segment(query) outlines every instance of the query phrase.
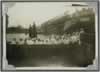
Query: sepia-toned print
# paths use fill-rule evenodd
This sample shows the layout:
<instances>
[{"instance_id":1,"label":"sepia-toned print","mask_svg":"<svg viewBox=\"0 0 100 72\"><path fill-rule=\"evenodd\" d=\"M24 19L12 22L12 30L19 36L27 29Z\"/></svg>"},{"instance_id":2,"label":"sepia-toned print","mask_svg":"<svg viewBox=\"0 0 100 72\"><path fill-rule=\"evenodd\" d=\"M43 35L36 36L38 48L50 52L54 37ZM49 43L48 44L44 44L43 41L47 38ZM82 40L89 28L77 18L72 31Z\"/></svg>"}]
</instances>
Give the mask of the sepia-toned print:
<instances>
[{"instance_id":1,"label":"sepia-toned print","mask_svg":"<svg viewBox=\"0 0 100 72\"><path fill-rule=\"evenodd\" d=\"M4 3L5 8L3 16L5 19L5 35L6 39L5 43L6 47L6 56L5 54L8 64L8 65L12 65L15 67L49 67L47 68L54 67L85 67L85 68L93 64L96 58L96 12L95 8L94 8L88 5L92 3L80 2L16 2L12 3Z\"/></svg>"}]
</instances>

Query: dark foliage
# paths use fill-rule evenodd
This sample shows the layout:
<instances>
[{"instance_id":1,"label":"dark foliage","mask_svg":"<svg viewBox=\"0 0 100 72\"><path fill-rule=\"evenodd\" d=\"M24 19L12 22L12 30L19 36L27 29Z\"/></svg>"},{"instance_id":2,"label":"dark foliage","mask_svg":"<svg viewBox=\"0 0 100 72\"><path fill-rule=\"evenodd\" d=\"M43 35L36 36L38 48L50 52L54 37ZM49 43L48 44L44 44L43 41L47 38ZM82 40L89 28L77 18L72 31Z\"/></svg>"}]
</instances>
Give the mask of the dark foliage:
<instances>
[{"instance_id":1,"label":"dark foliage","mask_svg":"<svg viewBox=\"0 0 100 72\"><path fill-rule=\"evenodd\" d=\"M26 29L20 26L16 27L8 27L6 32L9 33L28 33L28 29Z\"/></svg>"}]
</instances>

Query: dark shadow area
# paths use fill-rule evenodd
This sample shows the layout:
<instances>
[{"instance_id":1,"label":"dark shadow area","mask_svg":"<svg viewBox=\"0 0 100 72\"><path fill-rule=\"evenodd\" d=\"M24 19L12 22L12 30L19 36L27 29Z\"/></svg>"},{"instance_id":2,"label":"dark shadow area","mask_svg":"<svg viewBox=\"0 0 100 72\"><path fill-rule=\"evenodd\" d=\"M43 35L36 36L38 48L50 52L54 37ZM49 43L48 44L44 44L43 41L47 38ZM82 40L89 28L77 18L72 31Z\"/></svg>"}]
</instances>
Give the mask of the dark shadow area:
<instances>
[{"instance_id":1,"label":"dark shadow area","mask_svg":"<svg viewBox=\"0 0 100 72\"><path fill-rule=\"evenodd\" d=\"M95 54L93 48L91 47L89 47L88 43L86 46L86 44L83 46L81 46L76 43L74 44L64 45L60 44L62 45L13 45L7 44L7 55L8 63L13 65L17 67L22 67L20 66L25 67L23 66L28 67L28 66L31 67L35 67L44 66L54 63L54 64L58 64L59 67L59 64L63 62L62 66L68 67L69 66L73 66L86 67L91 64L93 63L93 59L95 59L92 57L96 56L93 54ZM43 64L45 65L40 65Z\"/></svg>"}]
</instances>

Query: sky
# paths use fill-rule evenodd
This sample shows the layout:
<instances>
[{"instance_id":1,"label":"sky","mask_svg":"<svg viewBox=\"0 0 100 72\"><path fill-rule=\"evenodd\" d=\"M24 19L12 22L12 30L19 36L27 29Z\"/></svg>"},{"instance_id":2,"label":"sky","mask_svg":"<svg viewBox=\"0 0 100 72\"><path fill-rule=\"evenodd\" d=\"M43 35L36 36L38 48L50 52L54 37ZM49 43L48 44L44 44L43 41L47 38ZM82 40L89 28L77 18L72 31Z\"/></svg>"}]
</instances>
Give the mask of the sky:
<instances>
[{"instance_id":1,"label":"sky","mask_svg":"<svg viewBox=\"0 0 100 72\"><path fill-rule=\"evenodd\" d=\"M83 7L73 7L71 6L72 2L32 2L32 3L31 2L27 3L17 3L12 7L8 9L9 21L8 27L9 25L9 27L16 26L20 25L25 28L29 28L29 26L31 23L32 25L34 21L36 24L36 26L39 26L44 22L57 16L61 16L62 15L66 12L70 14L76 11L77 10L79 10ZM87 5L87 4L83 2L80 4L86 5ZM79 4L81 3L76 2Z\"/></svg>"}]
</instances>

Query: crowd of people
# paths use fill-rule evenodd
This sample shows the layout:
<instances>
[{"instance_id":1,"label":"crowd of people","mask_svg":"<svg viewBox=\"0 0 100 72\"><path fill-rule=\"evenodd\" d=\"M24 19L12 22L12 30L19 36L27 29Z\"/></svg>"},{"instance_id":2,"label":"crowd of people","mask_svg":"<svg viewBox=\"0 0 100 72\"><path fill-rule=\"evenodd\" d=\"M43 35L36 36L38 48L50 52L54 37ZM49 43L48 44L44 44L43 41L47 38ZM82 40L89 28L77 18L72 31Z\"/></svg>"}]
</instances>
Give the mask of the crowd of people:
<instances>
[{"instance_id":1,"label":"crowd of people","mask_svg":"<svg viewBox=\"0 0 100 72\"><path fill-rule=\"evenodd\" d=\"M38 36L34 38L29 38L31 37L25 38L24 39L22 38L17 39L15 37L13 40L8 43L13 44L20 44L18 45L23 44L31 45L34 44L32 45L37 44L66 44L78 42L79 44L80 40L80 33L78 32L73 32L72 34L68 34L58 35L53 34L48 36L44 38L38 37Z\"/></svg>"}]
</instances>

